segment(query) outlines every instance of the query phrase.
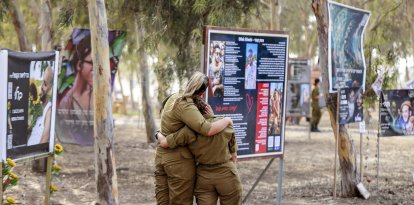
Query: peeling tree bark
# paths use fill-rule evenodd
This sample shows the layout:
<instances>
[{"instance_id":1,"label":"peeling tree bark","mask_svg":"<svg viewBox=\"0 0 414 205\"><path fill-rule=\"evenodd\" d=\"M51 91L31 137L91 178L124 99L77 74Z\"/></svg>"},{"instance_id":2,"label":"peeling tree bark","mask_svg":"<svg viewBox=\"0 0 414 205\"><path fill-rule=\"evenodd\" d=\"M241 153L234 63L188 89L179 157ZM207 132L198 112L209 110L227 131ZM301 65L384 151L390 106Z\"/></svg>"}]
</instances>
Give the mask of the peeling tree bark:
<instances>
[{"instance_id":1,"label":"peeling tree bark","mask_svg":"<svg viewBox=\"0 0 414 205\"><path fill-rule=\"evenodd\" d=\"M330 94L325 91L329 91L328 72L328 9L327 0L312 0L312 8L317 20L317 26L319 46L319 62L322 75L322 84L329 114L330 115L331 125L334 131L335 138L336 138L337 122L337 94ZM357 166L355 162L355 152L350 141L350 138L347 129L344 125L339 125L339 146L338 150L341 176L341 192L343 197L352 197L357 196L357 191L356 184L361 180L357 178Z\"/></svg>"},{"instance_id":2,"label":"peeling tree bark","mask_svg":"<svg viewBox=\"0 0 414 205\"><path fill-rule=\"evenodd\" d=\"M112 107L110 83L111 82L109 60L109 50L108 37L107 20L104 0L88 0L88 6L90 23L92 52L93 66L93 81L94 123L94 130L95 170L95 176L98 200L97 204L102 205L114 205L118 204L118 196L117 179L115 159L113 151L113 130Z\"/></svg>"}]
</instances>

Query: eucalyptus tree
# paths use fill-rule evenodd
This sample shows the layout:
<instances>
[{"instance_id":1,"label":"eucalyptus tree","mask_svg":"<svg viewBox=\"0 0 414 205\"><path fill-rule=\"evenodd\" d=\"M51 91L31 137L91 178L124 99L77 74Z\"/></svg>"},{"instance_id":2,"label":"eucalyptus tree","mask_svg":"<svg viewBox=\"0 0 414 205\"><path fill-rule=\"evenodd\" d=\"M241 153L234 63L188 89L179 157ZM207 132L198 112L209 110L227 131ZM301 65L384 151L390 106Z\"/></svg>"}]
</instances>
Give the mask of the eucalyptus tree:
<instances>
[{"instance_id":1,"label":"eucalyptus tree","mask_svg":"<svg viewBox=\"0 0 414 205\"><path fill-rule=\"evenodd\" d=\"M30 51L32 50L27 37L26 25L24 20L24 16L20 10L18 1L9 1L10 3L10 12L12 19L13 24L18 38L19 46L21 51Z\"/></svg>"},{"instance_id":2,"label":"eucalyptus tree","mask_svg":"<svg viewBox=\"0 0 414 205\"><path fill-rule=\"evenodd\" d=\"M112 110L110 80L109 49L107 19L104 0L89 0L88 5L90 25L91 34L92 58L94 63L93 80L94 88L93 93L94 101L94 136L95 166L95 179L97 191L98 204L105 205L114 205L118 204L118 194L117 179L115 159L113 148L113 127Z\"/></svg>"}]
</instances>

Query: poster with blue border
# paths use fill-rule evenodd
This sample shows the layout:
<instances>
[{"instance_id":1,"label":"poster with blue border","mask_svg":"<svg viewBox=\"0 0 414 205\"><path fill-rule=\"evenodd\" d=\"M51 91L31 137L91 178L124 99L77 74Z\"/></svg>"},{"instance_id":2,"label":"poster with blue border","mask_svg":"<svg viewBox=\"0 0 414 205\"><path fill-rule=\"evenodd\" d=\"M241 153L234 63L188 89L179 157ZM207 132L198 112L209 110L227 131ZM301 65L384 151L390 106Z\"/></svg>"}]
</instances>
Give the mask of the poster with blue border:
<instances>
[{"instance_id":1,"label":"poster with blue border","mask_svg":"<svg viewBox=\"0 0 414 205\"><path fill-rule=\"evenodd\" d=\"M362 87L365 91L366 69L363 46L363 35L367 25L371 13L368 11L331 1L329 1L328 4L329 22L328 43L328 61L329 83L329 93L336 93L339 88L352 87Z\"/></svg>"}]
</instances>

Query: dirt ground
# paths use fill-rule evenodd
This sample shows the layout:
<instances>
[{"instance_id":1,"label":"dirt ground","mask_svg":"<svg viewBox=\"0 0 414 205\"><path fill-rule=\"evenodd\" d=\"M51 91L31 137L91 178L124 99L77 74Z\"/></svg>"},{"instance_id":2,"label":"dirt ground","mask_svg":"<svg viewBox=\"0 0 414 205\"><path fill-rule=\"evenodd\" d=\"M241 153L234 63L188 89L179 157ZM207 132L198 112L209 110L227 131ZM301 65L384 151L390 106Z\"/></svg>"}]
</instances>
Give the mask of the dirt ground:
<instances>
[{"instance_id":1,"label":"dirt ground","mask_svg":"<svg viewBox=\"0 0 414 205\"><path fill-rule=\"evenodd\" d=\"M379 192L377 192L377 150L376 123L368 124L369 132L363 135L364 178L363 183L372 196L367 200L359 198L338 198L334 200L332 196L333 188L334 162L334 139L327 111L324 111L320 128L322 133L314 133L308 138L308 125L304 119L297 125L287 125L286 134L282 193L282 204L290 205L309 204L365 204L369 205L380 204L392 205L401 204L414 204L414 184L413 180L414 166L414 137L404 137L380 138ZM144 128L142 120L134 117L117 116L115 123L115 147L120 205L132 205L139 204L146 205L155 204L153 169L154 156L155 150L154 146L146 143ZM63 167L60 177L51 183L58 185L59 191L52 195L52 204L79 205L90 205L95 204L94 157L93 148L70 145L64 145L65 153L56 159L57 163ZM14 171L20 176L19 185L5 192L5 196L12 196L21 204L43 204L43 193L45 181L45 175L31 172L31 162L20 162ZM276 159L250 196L244 204L276 204L278 159ZM254 159L237 163L243 186L243 197L247 193L270 159ZM356 157L359 165L359 135L357 127L353 125L349 130L358 154ZM340 194L340 177L337 183L337 193Z\"/></svg>"}]
</instances>

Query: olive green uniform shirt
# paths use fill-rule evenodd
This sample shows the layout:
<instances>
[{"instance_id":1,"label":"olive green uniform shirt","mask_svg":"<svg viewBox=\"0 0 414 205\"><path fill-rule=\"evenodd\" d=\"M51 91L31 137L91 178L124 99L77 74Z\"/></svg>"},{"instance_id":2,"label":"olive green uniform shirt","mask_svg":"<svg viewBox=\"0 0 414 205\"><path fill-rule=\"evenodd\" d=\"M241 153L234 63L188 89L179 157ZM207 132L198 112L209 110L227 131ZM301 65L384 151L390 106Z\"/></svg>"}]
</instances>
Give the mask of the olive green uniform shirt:
<instances>
[{"instance_id":1,"label":"olive green uniform shirt","mask_svg":"<svg viewBox=\"0 0 414 205\"><path fill-rule=\"evenodd\" d=\"M224 130L213 136L206 136L202 134L196 134L190 129L186 126L177 132L167 136L167 141L170 148L174 148L178 146L184 146L188 144L188 147L195 157L195 161L201 164L211 165L216 164L227 162L231 159L231 153L235 153L237 150L237 146L233 127L231 126L226 127ZM221 119L210 115L203 115L211 123Z\"/></svg>"},{"instance_id":2,"label":"olive green uniform shirt","mask_svg":"<svg viewBox=\"0 0 414 205\"><path fill-rule=\"evenodd\" d=\"M311 104L312 110L312 117L311 124L314 128L318 128L317 127L321 118L322 113L321 112L319 105L319 88L320 87L316 86L315 87L312 91L311 96L312 100Z\"/></svg>"},{"instance_id":3,"label":"olive green uniform shirt","mask_svg":"<svg viewBox=\"0 0 414 205\"><path fill-rule=\"evenodd\" d=\"M157 204L162 205L192 205L193 201L193 194L195 182L195 168L194 157L187 146L179 146L174 149L165 149L159 146L157 148L155 159L155 169L154 173L155 179L155 191ZM175 132L186 125L196 132L206 136L211 127L211 123L206 120L201 114L195 105L193 99L189 98L182 100L173 108L172 107L174 102L177 98L179 94L175 94L167 100L161 115L161 131L165 136Z\"/></svg>"},{"instance_id":4,"label":"olive green uniform shirt","mask_svg":"<svg viewBox=\"0 0 414 205\"><path fill-rule=\"evenodd\" d=\"M311 104L312 108L317 109L319 109L319 88L315 86L316 87L312 90L311 97L312 101Z\"/></svg>"},{"instance_id":5,"label":"olive green uniform shirt","mask_svg":"<svg viewBox=\"0 0 414 205\"><path fill-rule=\"evenodd\" d=\"M176 132L181 128L187 126L196 132L206 136L212 126L210 122L205 119L198 109L194 103L192 98L187 98L179 102L176 107L172 109L173 104L175 100L178 96L178 94L175 94L170 97L166 103L161 115L161 133L166 136ZM158 146L157 152L163 153L170 152L171 149L165 149ZM177 147L177 149L187 149L187 147Z\"/></svg>"}]
</instances>

